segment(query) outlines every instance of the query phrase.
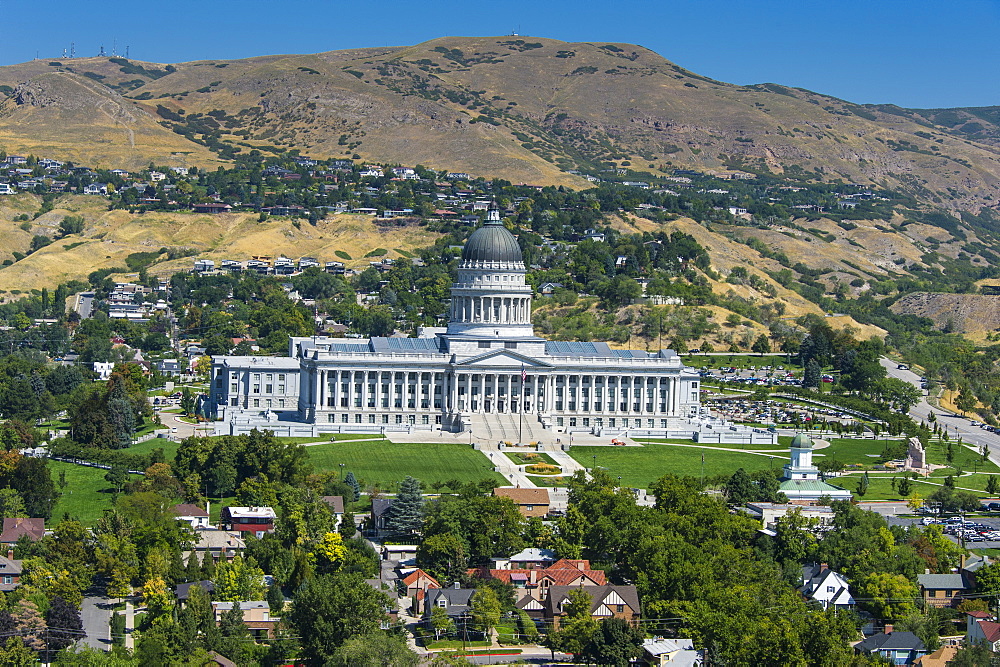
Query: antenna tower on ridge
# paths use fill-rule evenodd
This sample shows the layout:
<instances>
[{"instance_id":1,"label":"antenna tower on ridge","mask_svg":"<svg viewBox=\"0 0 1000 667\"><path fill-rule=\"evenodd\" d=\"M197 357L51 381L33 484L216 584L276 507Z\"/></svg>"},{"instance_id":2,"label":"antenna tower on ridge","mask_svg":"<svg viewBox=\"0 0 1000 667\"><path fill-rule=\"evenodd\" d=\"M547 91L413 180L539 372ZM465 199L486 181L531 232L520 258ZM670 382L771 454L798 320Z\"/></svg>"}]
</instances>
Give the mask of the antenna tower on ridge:
<instances>
[{"instance_id":1,"label":"antenna tower on ridge","mask_svg":"<svg viewBox=\"0 0 1000 667\"><path fill-rule=\"evenodd\" d=\"M70 52L70 56L71 58L75 58L75 42L71 42Z\"/></svg>"},{"instance_id":2,"label":"antenna tower on ridge","mask_svg":"<svg viewBox=\"0 0 1000 667\"><path fill-rule=\"evenodd\" d=\"M102 57L106 56L105 51L103 45L101 45L98 57Z\"/></svg>"}]
</instances>

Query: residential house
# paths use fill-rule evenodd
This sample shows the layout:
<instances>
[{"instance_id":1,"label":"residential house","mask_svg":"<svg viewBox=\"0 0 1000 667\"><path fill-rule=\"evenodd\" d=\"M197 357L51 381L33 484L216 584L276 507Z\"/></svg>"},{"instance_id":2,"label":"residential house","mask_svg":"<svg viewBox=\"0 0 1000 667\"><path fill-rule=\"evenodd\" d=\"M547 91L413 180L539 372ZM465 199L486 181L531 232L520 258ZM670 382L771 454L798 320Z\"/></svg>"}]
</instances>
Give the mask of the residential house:
<instances>
[{"instance_id":1,"label":"residential house","mask_svg":"<svg viewBox=\"0 0 1000 667\"><path fill-rule=\"evenodd\" d=\"M15 194L15 189L8 183L0 183L0 195L10 195Z\"/></svg>"},{"instance_id":2,"label":"residential house","mask_svg":"<svg viewBox=\"0 0 1000 667\"><path fill-rule=\"evenodd\" d=\"M470 569L468 573L482 579L494 579L513 585L520 600L524 595L540 600L544 599L548 590L553 586L580 587L591 587L608 585L604 571L591 569L589 560L562 559L545 568L517 569L494 569L482 568Z\"/></svg>"},{"instance_id":3,"label":"residential house","mask_svg":"<svg viewBox=\"0 0 1000 667\"><path fill-rule=\"evenodd\" d=\"M206 273L214 271L215 267L215 263L214 260L208 259L198 259L194 261L193 270L196 273Z\"/></svg>"},{"instance_id":4,"label":"residential house","mask_svg":"<svg viewBox=\"0 0 1000 667\"><path fill-rule=\"evenodd\" d=\"M215 590L215 585L213 581L209 580L203 580L195 582L191 582L180 584L175 587L175 596L182 604L186 602L190 596L192 588L200 588L204 591L211 597Z\"/></svg>"},{"instance_id":5,"label":"residential house","mask_svg":"<svg viewBox=\"0 0 1000 667\"><path fill-rule=\"evenodd\" d=\"M209 527L209 513L205 510L193 504L177 504L172 509L178 520L185 521L190 524L192 528L196 529Z\"/></svg>"},{"instance_id":6,"label":"residential house","mask_svg":"<svg viewBox=\"0 0 1000 667\"><path fill-rule=\"evenodd\" d=\"M951 663L960 647L951 644L946 646L942 646L932 653L923 656L917 659L913 664L918 667L946 667Z\"/></svg>"},{"instance_id":7,"label":"residential house","mask_svg":"<svg viewBox=\"0 0 1000 667\"><path fill-rule=\"evenodd\" d=\"M385 514L394 502L393 498L382 498L373 500L370 515L370 528L377 532L385 529Z\"/></svg>"},{"instance_id":8,"label":"residential house","mask_svg":"<svg viewBox=\"0 0 1000 667\"><path fill-rule=\"evenodd\" d=\"M523 569L542 568L547 567L557 561L556 553L553 550L531 547L523 550L507 559L494 559L494 568L501 569Z\"/></svg>"},{"instance_id":9,"label":"residential house","mask_svg":"<svg viewBox=\"0 0 1000 667\"><path fill-rule=\"evenodd\" d=\"M555 290L565 287L562 283L552 282L546 282L539 285L538 291L540 295L545 296L549 296L553 294Z\"/></svg>"},{"instance_id":10,"label":"residential house","mask_svg":"<svg viewBox=\"0 0 1000 667\"><path fill-rule=\"evenodd\" d=\"M804 519L815 519L817 523L815 532L824 532L833 526L834 512L829 506L815 505L805 505L785 503L755 502L746 504L746 511L755 518L761 521L763 527L767 532L775 529L777 519L785 516L790 512L797 511Z\"/></svg>"},{"instance_id":11,"label":"residential house","mask_svg":"<svg viewBox=\"0 0 1000 667\"><path fill-rule=\"evenodd\" d=\"M0 543L10 546L14 546L22 537L26 536L32 542L38 542L44 537L45 531L45 522L44 518L24 518L16 517L14 518L4 518L3 523L3 529L0 535Z\"/></svg>"},{"instance_id":12,"label":"residential house","mask_svg":"<svg viewBox=\"0 0 1000 667\"><path fill-rule=\"evenodd\" d=\"M243 267L242 263L238 261L229 259L224 259L221 263L221 270L235 273L242 271Z\"/></svg>"},{"instance_id":13,"label":"residential house","mask_svg":"<svg viewBox=\"0 0 1000 667\"><path fill-rule=\"evenodd\" d=\"M156 367L163 376L170 377L174 377L180 375L181 369L179 362L175 359L164 359L156 362Z\"/></svg>"},{"instance_id":14,"label":"residential house","mask_svg":"<svg viewBox=\"0 0 1000 667\"><path fill-rule=\"evenodd\" d=\"M315 259L316 258L303 256L298 261L298 267L300 271L310 267L319 267L320 263Z\"/></svg>"},{"instance_id":15,"label":"residential house","mask_svg":"<svg viewBox=\"0 0 1000 667\"><path fill-rule=\"evenodd\" d=\"M212 605L215 612L216 622L219 623L224 613L233 609L238 604L243 614L244 625L248 628L255 639L274 639L280 618L271 616L269 603L265 601L250 601L246 602L213 602Z\"/></svg>"},{"instance_id":16,"label":"residential house","mask_svg":"<svg viewBox=\"0 0 1000 667\"><path fill-rule=\"evenodd\" d=\"M426 602L424 607L423 616L425 620L430 620L432 608L437 607L445 609L449 617L455 618L460 617L469 612L471 599L476 589L461 588L460 582L455 582L452 587L428 590L426 596Z\"/></svg>"},{"instance_id":17,"label":"residential house","mask_svg":"<svg viewBox=\"0 0 1000 667\"><path fill-rule=\"evenodd\" d=\"M936 574L926 573L918 575L917 580L921 590L921 595L927 605L937 607L952 607L959 603L966 592L971 592L972 587L966 577L961 573L949 574Z\"/></svg>"},{"instance_id":18,"label":"residential house","mask_svg":"<svg viewBox=\"0 0 1000 667\"><path fill-rule=\"evenodd\" d=\"M927 653L923 643L913 632L893 631L892 626L888 624L886 631L869 637L855 645L855 652L867 655L878 655L897 665L911 665L919 658Z\"/></svg>"},{"instance_id":19,"label":"residential house","mask_svg":"<svg viewBox=\"0 0 1000 667\"><path fill-rule=\"evenodd\" d=\"M193 212L198 213L208 213L212 214L227 213L233 210L231 206L227 204L219 202L210 202L206 203L193 204Z\"/></svg>"},{"instance_id":20,"label":"residential house","mask_svg":"<svg viewBox=\"0 0 1000 667\"><path fill-rule=\"evenodd\" d=\"M166 174L161 172L155 171L151 171L149 176L152 183L160 182L166 179Z\"/></svg>"},{"instance_id":21,"label":"residential house","mask_svg":"<svg viewBox=\"0 0 1000 667\"><path fill-rule=\"evenodd\" d=\"M84 187L83 194L88 195L100 195L107 196L108 192L108 188L106 184L97 183L93 183L88 185Z\"/></svg>"},{"instance_id":22,"label":"residential house","mask_svg":"<svg viewBox=\"0 0 1000 667\"><path fill-rule=\"evenodd\" d=\"M441 585L436 579L421 569L417 568L401 579L401 587L405 596L411 598L413 602L412 606L415 613L417 613L421 610L428 591L434 589L440 589Z\"/></svg>"},{"instance_id":23,"label":"residential house","mask_svg":"<svg viewBox=\"0 0 1000 667\"><path fill-rule=\"evenodd\" d=\"M988 644L989 650L995 652L1000 651L1000 625L990 613L981 611L967 612L967 620L966 643L983 643Z\"/></svg>"},{"instance_id":24,"label":"residential house","mask_svg":"<svg viewBox=\"0 0 1000 667\"><path fill-rule=\"evenodd\" d=\"M824 610L831 606L843 609L851 607L856 603L849 590L849 583L844 576L829 568L826 563L812 563L802 567L802 583L800 590L805 598L818 601Z\"/></svg>"},{"instance_id":25,"label":"residential house","mask_svg":"<svg viewBox=\"0 0 1000 667\"><path fill-rule=\"evenodd\" d=\"M207 552L215 561L228 560L244 550L245 542L238 533L221 530L208 530L196 530L197 541L192 548L203 556ZM185 560L189 554L184 554Z\"/></svg>"},{"instance_id":26,"label":"residential house","mask_svg":"<svg viewBox=\"0 0 1000 667\"><path fill-rule=\"evenodd\" d=\"M695 650L693 640L685 638L670 639L658 637L644 639L642 647L642 654L640 658L641 663L651 667L698 667L704 664L704 650Z\"/></svg>"},{"instance_id":27,"label":"residential house","mask_svg":"<svg viewBox=\"0 0 1000 667\"><path fill-rule=\"evenodd\" d=\"M339 527L344 515L344 498L341 496L323 496L321 498L330 508L335 517L335 527Z\"/></svg>"},{"instance_id":28,"label":"residential house","mask_svg":"<svg viewBox=\"0 0 1000 667\"><path fill-rule=\"evenodd\" d=\"M0 556L0 591L5 592L10 592L19 586L19 582L23 572L22 561L13 559L13 549L9 549L6 557Z\"/></svg>"},{"instance_id":29,"label":"residential house","mask_svg":"<svg viewBox=\"0 0 1000 667\"><path fill-rule=\"evenodd\" d=\"M272 507L238 507L228 506L223 508L220 520L223 529L241 533L253 533L258 537L262 537L266 533L273 532L276 514Z\"/></svg>"},{"instance_id":30,"label":"residential house","mask_svg":"<svg viewBox=\"0 0 1000 667\"><path fill-rule=\"evenodd\" d=\"M594 587L564 586L550 586L546 597L543 603L545 620L557 630L562 617L566 614L565 607L570 601L569 592L582 589L591 596L590 616L598 621L608 618L620 618L630 623L637 622L640 617L641 612L638 594L635 585L607 585Z\"/></svg>"},{"instance_id":31,"label":"residential house","mask_svg":"<svg viewBox=\"0 0 1000 667\"><path fill-rule=\"evenodd\" d=\"M544 488L520 488L502 487L494 489L493 495L497 497L508 498L514 502L521 514L525 517L544 517L548 513L550 505L548 490Z\"/></svg>"}]
</instances>

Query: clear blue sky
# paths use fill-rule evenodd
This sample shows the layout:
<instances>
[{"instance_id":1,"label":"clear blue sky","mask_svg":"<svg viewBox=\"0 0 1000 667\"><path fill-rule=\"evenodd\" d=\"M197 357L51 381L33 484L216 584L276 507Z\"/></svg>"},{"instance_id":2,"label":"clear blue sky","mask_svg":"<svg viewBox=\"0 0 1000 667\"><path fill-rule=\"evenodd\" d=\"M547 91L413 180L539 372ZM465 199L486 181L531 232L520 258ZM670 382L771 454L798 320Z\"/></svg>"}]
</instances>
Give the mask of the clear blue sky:
<instances>
[{"instance_id":1,"label":"clear blue sky","mask_svg":"<svg viewBox=\"0 0 1000 667\"><path fill-rule=\"evenodd\" d=\"M642 45L697 73L739 84L770 82L802 87L861 103L887 102L912 107L980 106L1000 105L1000 0L865 0L799 0L630 0L565 0L444 2L437 0L380 1L306 0L243 1L219 0L157 2L108 0L103 2L0 0L0 65L60 56L75 41L77 55L97 55L101 44L110 55L115 42L120 56L129 45L131 58L164 63L192 60L237 58L274 53L307 53L366 46L407 45L446 35L502 35L518 29L520 34L572 41L617 41Z\"/></svg>"}]
</instances>

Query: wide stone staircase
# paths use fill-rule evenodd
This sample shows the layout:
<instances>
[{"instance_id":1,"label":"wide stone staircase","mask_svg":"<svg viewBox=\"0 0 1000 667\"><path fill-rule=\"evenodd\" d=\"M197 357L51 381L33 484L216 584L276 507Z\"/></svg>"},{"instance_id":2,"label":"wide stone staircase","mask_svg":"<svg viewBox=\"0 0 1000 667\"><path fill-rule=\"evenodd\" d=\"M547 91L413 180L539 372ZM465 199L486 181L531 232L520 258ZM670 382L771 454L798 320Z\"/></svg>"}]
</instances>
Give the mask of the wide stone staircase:
<instances>
[{"instance_id":1,"label":"wide stone staircase","mask_svg":"<svg viewBox=\"0 0 1000 667\"><path fill-rule=\"evenodd\" d=\"M508 442L525 444L538 441L543 431L536 415L532 414L523 414L523 420L519 420L519 414L483 413L476 413L471 416L471 426L474 438L487 443Z\"/></svg>"}]
</instances>

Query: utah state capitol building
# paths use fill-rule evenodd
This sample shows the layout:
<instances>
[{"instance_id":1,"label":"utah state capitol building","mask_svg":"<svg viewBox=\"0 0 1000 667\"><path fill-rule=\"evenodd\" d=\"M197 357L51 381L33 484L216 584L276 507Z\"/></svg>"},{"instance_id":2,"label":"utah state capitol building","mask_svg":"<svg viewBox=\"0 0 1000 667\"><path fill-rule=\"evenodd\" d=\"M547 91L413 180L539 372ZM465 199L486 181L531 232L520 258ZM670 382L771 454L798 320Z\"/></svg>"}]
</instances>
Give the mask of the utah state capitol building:
<instances>
[{"instance_id":1,"label":"utah state capitol building","mask_svg":"<svg viewBox=\"0 0 1000 667\"><path fill-rule=\"evenodd\" d=\"M699 377L672 349L655 352L613 349L605 342L548 341L534 335L531 318L532 289L525 281L526 269L517 239L502 223L497 210L490 210L485 223L470 236L463 250L452 294L448 328L424 329L418 338L378 337L365 340L318 337L292 337L288 357L213 356L208 410L217 420L215 433L244 433L257 426L290 436L314 436L322 433L433 430L464 432L500 439L536 440L543 433L587 432L598 434L668 435L680 431L691 434L689 419L699 413Z\"/></svg>"}]
</instances>

